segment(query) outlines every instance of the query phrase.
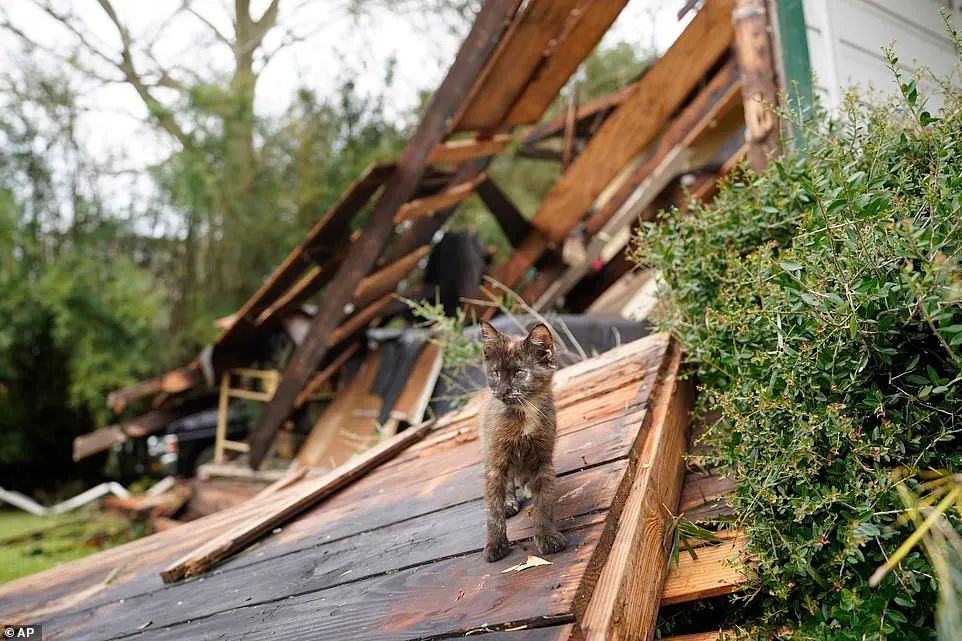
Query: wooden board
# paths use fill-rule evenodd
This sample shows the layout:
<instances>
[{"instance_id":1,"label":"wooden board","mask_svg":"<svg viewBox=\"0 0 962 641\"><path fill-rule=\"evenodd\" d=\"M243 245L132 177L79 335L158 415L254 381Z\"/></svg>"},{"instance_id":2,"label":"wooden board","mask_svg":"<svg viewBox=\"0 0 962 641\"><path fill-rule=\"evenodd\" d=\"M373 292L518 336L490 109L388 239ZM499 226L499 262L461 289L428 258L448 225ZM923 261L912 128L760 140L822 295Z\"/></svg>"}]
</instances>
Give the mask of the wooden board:
<instances>
[{"instance_id":1,"label":"wooden board","mask_svg":"<svg viewBox=\"0 0 962 641\"><path fill-rule=\"evenodd\" d=\"M132 633L146 619L158 627L177 624L207 615L211 603L216 602L218 610L250 607L271 602L295 594L330 592L335 594L349 585L374 580L407 568L427 568L434 560L463 556L478 564L483 541L484 514L482 502L479 498L406 520L391 527L373 530L363 536L343 537L293 550L289 554L250 559L246 565L226 565L222 571L205 577L204 582L188 581L165 588L162 599L150 592L125 598L123 605L115 602L103 605L92 611L50 619L50 626L71 631L71 641L102 639ZM560 505L559 522L567 532L601 524L606 515L597 513L597 506L612 502L627 463L622 460L564 477L558 491L572 497ZM524 559L524 546L530 549L533 526L530 518L522 514L509 520L509 538L518 542L511 559L490 567L492 574ZM137 614L137 618L110 616L120 606ZM169 604L178 602L180 606L172 609Z\"/></svg>"},{"instance_id":2,"label":"wooden board","mask_svg":"<svg viewBox=\"0 0 962 641\"><path fill-rule=\"evenodd\" d=\"M668 366L662 374L649 416L651 422L639 455L639 465L610 550L587 602L580 624L587 640L651 638L654 630L669 549L666 544L671 533L672 516L678 504L684 470L683 457L688 439L689 415L693 400L691 382L680 380L681 351L676 344L668 357Z\"/></svg>"},{"instance_id":3,"label":"wooden board","mask_svg":"<svg viewBox=\"0 0 962 641\"><path fill-rule=\"evenodd\" d=\"M500 134L490 138L474 139L463 139L446 142L434 149L429 158L429 163L433 164L448 163L458 163L478 157L493 155L503 150L511 140L510 134Z\"/></svg>"},{"instance_id":4,"label":"wooden board","mask_svg":"<svg viewBox=\"0 0 962 641\"><path fill-rule=\"evenodd\" d=\"M455 120L454 131L495 128L500 125L542 61L542 57L552 40L559 35L572 10L579 4L580 0L530 0L512 24L481 74L462 110Z\"/></svg>"},{"instance_id":5,"label":"wooden board","mask_svg":"<svg viewBox=\"0 0 962 641\"><path fill-rule=\"evenodd\" d=\"M391 410L392 419L409 424L416 424L423 420L442 368L443 347L440 343L428 342L422 349L394 406Z\"/></svg>"},{"instance_id":6,"label":"wooden board","mask_svg":"<svg viewBox=\"0 0 962 641\"><path fill-rule=\"evenodd\" d=\"M602 3L588 0L581 3L572 14L562 33L517 100L506 118L506 124L513 126L535 122L541 117L583 61L591 52L626 5L628 0L606 0Z\"/></svg>"},{"instance_id":7,"label":"wooden board","mask_svg":"<svg viewBox=\"0 0 962 641\"><path fill-rule=\"evenodd\" d=\"M354 377L343 390L339 390L318 418L294 460L298 465L332 469L343 463L355 452L364 446L371 446L376 438L376 418L381 406L381 398L370 392L381 362L381 352L372 352L367 357Z\"/></svg>"},{"instance_id":8,"label":"wooden board","mask_svg":"<svg viewBox=\"0 0 962 641\"><path fill-rule=\"evenodd\" d=\"M617 107L630 95L635 91L636 83L632 83L604 95L586 102L577 107L575 118L581 127L584 121L593 120ZM538 142L562 135L565 129L566 115L560 115L531 127L524 135L521 142L522 145L532 145Z\"/></svg>"},{"instance_id":9,"label":"wooden board","mask_svg":"<svg viewBox=\"0 0 962 641\"><path fill-rule=\"evenodd\" d=\"M385 441L350 462L315 481L296 488L299 492L287 497L271 510L230 531L190 554L163 571L161 575L165 582L173 582L205 571L223 559L237 552L262 536L348 484L426 435L431 429L431 423L425 423Z\"/></svg>"},{"instance_id":10,"label":"wooden board","mask_svg":"<svg viewBox=\"0 0 962 641\"><path fill-rule=\"evenodd\" d=\"M748 578L740 570L737 563L746 545L746 538L738 537L731 541L714 546L705 546L697 548L697 561L685 552L680 553L678 565L671 567L665 580L660 605L670 605L703 599L733 593L747 582Z\"/></svg>"}]
</instances>

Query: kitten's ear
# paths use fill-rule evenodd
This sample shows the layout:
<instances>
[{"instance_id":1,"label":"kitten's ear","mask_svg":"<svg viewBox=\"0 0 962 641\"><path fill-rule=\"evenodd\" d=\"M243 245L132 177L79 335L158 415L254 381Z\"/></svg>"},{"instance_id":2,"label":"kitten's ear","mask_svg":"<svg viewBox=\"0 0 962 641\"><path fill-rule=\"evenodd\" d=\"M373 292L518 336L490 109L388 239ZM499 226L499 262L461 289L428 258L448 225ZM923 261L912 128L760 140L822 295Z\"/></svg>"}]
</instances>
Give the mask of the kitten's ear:
<instances>
[{"instance_id":1,"label":"kitten's ear","mask_svg":"<svg viewBox=\"0 0 962 641\"><path fill-rule=\"evenodd\" d=\"M541 361L551 367L555 367L554 352L554 343L551 331L545 323L540 323L531 329L524 341L525 348L531 353L535 354Z\"/></svg>"},{"instance_id":2,"label":"kitten's ear","mask_svg":"<svg viewBox=\"0 0 962 641\"><path fill-rule=\"evenodd\" d=\"M501 335L489 322L482 320L479 324L481 334L483 351L486 358L490 355L492 349L500 343Z\"/></svg>"}]
</instances>

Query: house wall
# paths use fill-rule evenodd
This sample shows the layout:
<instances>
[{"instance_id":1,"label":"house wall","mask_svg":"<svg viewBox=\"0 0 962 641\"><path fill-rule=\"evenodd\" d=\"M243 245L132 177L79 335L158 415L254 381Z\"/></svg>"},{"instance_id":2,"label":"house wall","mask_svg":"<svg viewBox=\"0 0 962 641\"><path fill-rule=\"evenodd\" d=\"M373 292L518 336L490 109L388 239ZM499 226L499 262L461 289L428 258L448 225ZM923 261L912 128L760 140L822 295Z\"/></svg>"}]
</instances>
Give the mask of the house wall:
<instances>
[{"instance_id":1,"label":"house wall","mask_svg":"<svg viewBox=\"0 0 962 641\"><path fill-rule=\"evenodd\" d=\"M881 49L894 41L900 67L909 73L924 65L938 77L945 77L959 61L959 55L947 33L939 9L945 7L950 9L956 26L962 26L962 0L802 0L811 72L815 77L813 89L831 109L838 106L847 88L854 87L888 93L896 91L896 86ZM934 89L931 83L922 82L919 89Z\"/></svg>"}]
</instances>

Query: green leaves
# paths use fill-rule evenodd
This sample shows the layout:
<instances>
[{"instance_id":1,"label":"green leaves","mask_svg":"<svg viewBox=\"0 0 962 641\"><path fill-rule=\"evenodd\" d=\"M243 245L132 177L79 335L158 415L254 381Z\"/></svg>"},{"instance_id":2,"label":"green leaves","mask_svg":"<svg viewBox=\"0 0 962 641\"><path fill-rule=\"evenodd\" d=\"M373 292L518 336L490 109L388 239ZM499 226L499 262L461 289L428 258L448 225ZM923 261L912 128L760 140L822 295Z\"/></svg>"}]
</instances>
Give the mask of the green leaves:
<instances>
[{"instance_id":1,"label":"green leaves","mask_svg":"<svg viewBox=\"0 0 962 641\"><path fill-rule=\"evenodd\" d=\"M893 578L872 589L865 580L899 544L901 503L892 488L889 470L901 465L962 471L962 453L953 440L962 411L962 240L958 200L962 179L962 98L953 94L937 118L922 110L924 100L914 79L900 79L901 102L874 107L853 99L838 121L818 112L800 127L808 138L800 148L773 161L764 177L744 171L728 178L712 204L694 206L689 215L667 215L660 225L649 225L638 237L637 261L659 270L670 287L668 311L660 323L679 337L704 389L700 404L723 415L707 432L716 461L739 486L732 500L736 520L748 527L761 584L760 622L795 628L795 639L933 639L936 590L929 562L923 554L908 554Z\"/></svg>"}]
</instances>

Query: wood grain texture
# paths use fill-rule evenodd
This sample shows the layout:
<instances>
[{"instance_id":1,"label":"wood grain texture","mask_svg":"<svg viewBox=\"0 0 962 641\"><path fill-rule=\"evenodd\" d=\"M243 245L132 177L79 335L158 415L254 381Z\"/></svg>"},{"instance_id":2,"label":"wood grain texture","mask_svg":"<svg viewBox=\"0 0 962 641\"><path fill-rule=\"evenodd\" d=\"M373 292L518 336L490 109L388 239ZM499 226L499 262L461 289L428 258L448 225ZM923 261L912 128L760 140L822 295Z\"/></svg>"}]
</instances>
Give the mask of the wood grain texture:
<instances>
[{"instance_id":1,"label":"wood grain texture","mask_svg":"<svg viewBox=\"0 0 962 641\"><path fill-rule=\"evenodd\" d=\"M295 463L301 466L333 468L344 462L351 452L365 443L371 445L367 440L375 436L377 412L380 408L380 398L370 392L382 358L378 351L369 354L354 377L343 390L339 390L318 418L295 458ZM353 444L352 436L363 440Z\"/></svg>"},{"instance_id":2,"label":"wood grain texture","mask_svg":"<svg viewBox=\"0 0 962 641\"><path fill-rule=\"evenodd\" d=\"M455 120L454 131L495 128L501 124L541 63L544 53L553 39L560 34L569 16L581 0L530 0L512 24L481 74L462 110ZM556 88L551 97L555 97L563 84Z\"/></svg>"},{"instance_id":3,"label":"wood grain texture","mask_svg":"<svg viewBox=\"0 0 962 641\"><path fill-rule=\"evenodd\" d=\"M623 87L604 95L585 102L578 107L576 113L576 119L579 124L579 129L583 127L585 121L593 120L617 107L635 90L635 83L631 83ZM531 145L561 135L565 127L565 115L559 115L531 127L524 135L521 142L522 145Z\"/></svg>"},{"instance_id":4,"label":"wood grain texture","mask_svg":"<svg viewBox=\"0 0 962 641\"><path fill-rule=\"evenodd\" d=\"M279 502L271 512L253 519L219 537L175 563L161 573L162 579L168 583L201 573L302 512L348 484L426 435L432 428L431 423L426 423L403 432L379 444L353 460L319 479L298 487L299 492Z\"/></svg>"},{"instance_id":5,"label":"wood grain texture","mask_svg":"<svg viewBox=\"0 0 962 641\"><path fill-rule=\"evenodd\" d=\"M748 541L740 535L731 541L714 546L704 546L696 549L698 559L693 559L686 553L680 553L678 565L671 567L665 580L660 605L673 605L733 593L746 583L748 579L739 568L738 562Z\"/></svg>"},{"instance_id":6,"label":"wood grain texture","mask_svg":"<svg viewBox=\"0 0 962 641\"><path fill-rule=\"evenodd\" d=\"M486 175L482 173L465 182L455 185L442 192L428 197L407 202L399 208L394 218L394 223L399 224L406 221L424 217L444 209L457 205L473 193L479 184L485 180Z\"/></svg>"},{"instance_id":7,"label":"wood grain texture","mask_svg":"<svg viewBox=\"0 0 962 641\"><path fill-rule=\"evenodd\" d=\"M772 42L769 31L771 25L765 0L735 0L733 12L734 36L734 48L744 89L743 94L749 163L757 171L762 171L766 167L769 154L777 149L779 132L777 115L772 109L778 102L778 88L775 71L776 67Z\"/></svg>"},{"instance_id":8,"label":"wood grain texture","mask_svg":"<svg viewBox=\"0 0 962 641\"><path fill-rule=\"evenodd\" d=\"M337 602L340 593L351 588L351 584L367 582L404 569L425 568L439 559L470 555L478 565L483 541L483 504L479 498L403 521L389 528L379 528L361 536L343 537L303 546L284 555L256 558L246 565L228 566L223 571L206 576L203 582L191 581L178 583L163 590L128 597L121 603L115 601L82 613L72 613L44 621L47 639L68 638L72 641L90 641L133 633L141 622L151 620L156 627L178 624L207 615L213 603L219 611L246 608L282 599L293 594L328 593L328 601ZM559 526L566 531L574 531L602 523L606 517L597 507L609 503L620 483L627 462L623 460L563 477L558 495L570 497L559 503ZM532 547L533 525L529 516L523 513L509 520L509 537L515 542L514 558L521 558ZM492 574L511 565L503 562L490 567ZM136 613L136 617L118 615L121 611Z\"/></svg>"},{"instance_id":9,"label":"wood grain texture","mask_svg":"<svg viewBox=\"0 0 962 641\"><path fill-rule=\"evenodd\" d=\"M552 48L545 52L545 58L527 84L522 94L514 103L505 121L509 125L513 126L535 122L541 117L583 61L591 52L626 5L628 0L606 0L602 3L588 0L580 3L569 17L564 30L558 37Z\"/></svg>"},{"instance_id":10,"label":"wood grain texture","mask_svg":"<svg viewBox=\"0 0 962 641\"><path fill-rule=\"evenodd\" d=\"M429 158L429 163L433 164L448 163L460 163L474 158L493 155L503 150L511 140L510 134L500 134L489 138L453 140L442 144L433 150Z\"/></svg>"},{"instance_id":11,"label":"wood grain texture","mask_svg":"<svg viewBox=\"0 0 962 641\"><path fill-rule=\"evenodd\" d=\"M670 363L652 402L650 427L639 457L639 465L607 559L579 622L586 639L652 639L669 552L672 514L676 511L684 470L683 457L688 438L689 415L692 404L692 391L690 382L679 380L680 350L676 345L669 357Z\"/></svg>"},{"instance_id":12,"label":"wood grain texture","mask_svg":"<svg viewBox=\"0 0 962 641\"><path fill-rule=\"evenodd\" d=\"M313 634L315 625L325 628L330 616L363 637L384 616L404 615L387 639L506 630L571 621L573 611L554 612L555 598L568 599L575 578L584 574L597 553L586 548L576 553L589 555L589 560L553 570L564 576L540 587L564 585L544 592L514 583L487 582L496 591L483 597L501 602L479 625L480 609L464 614L455 602L453 611L436 591L424 588L421 579L449 587L467 577L496 574L480 557L481 490L478 439L458 440L458 431L477 420L474 405L439 422L455 437L439 440L440 433L422 441L424 445L374 469L244 553L231 557L202 580L164 586L158 574L174 560L231 527L273 513L319 479L307 479L272 496L256 498L227 511L0 588L0 615L10 621L10 614L44 620L54 638L101 639L98 630L134 630L150 619L149 633L192 639L194 629L175 624L168 633L162 626L185 617L197 622L199 634L214 631L203 626L225 623L216 633L242 629L256 615L269 622L297 620L301 629L284 631L288 635ZM555 463L559 472L559 511L576 541L590 527L611 528L605 505L616 505L626 483L623 474L648 415L648 394L655 385L668 344L668 337L660 333L557 372L560 435ZM512 521L511 538L520 541L504 568L523 559L530 521L523 513ZM595 549L604 542L602 537L593 533L584 542ZM124 569L106 586L102 578L121 565ZM524 612L505 609L517 601L526 601ZM406 611L391 610L386 594L392 603L405 603ZM524 599L510 598L516 589L523 589ZM410 597L398 598L411 585ZM365 605L369 596L376 595L372 606Z\"/></svg>"}]
</instances>

